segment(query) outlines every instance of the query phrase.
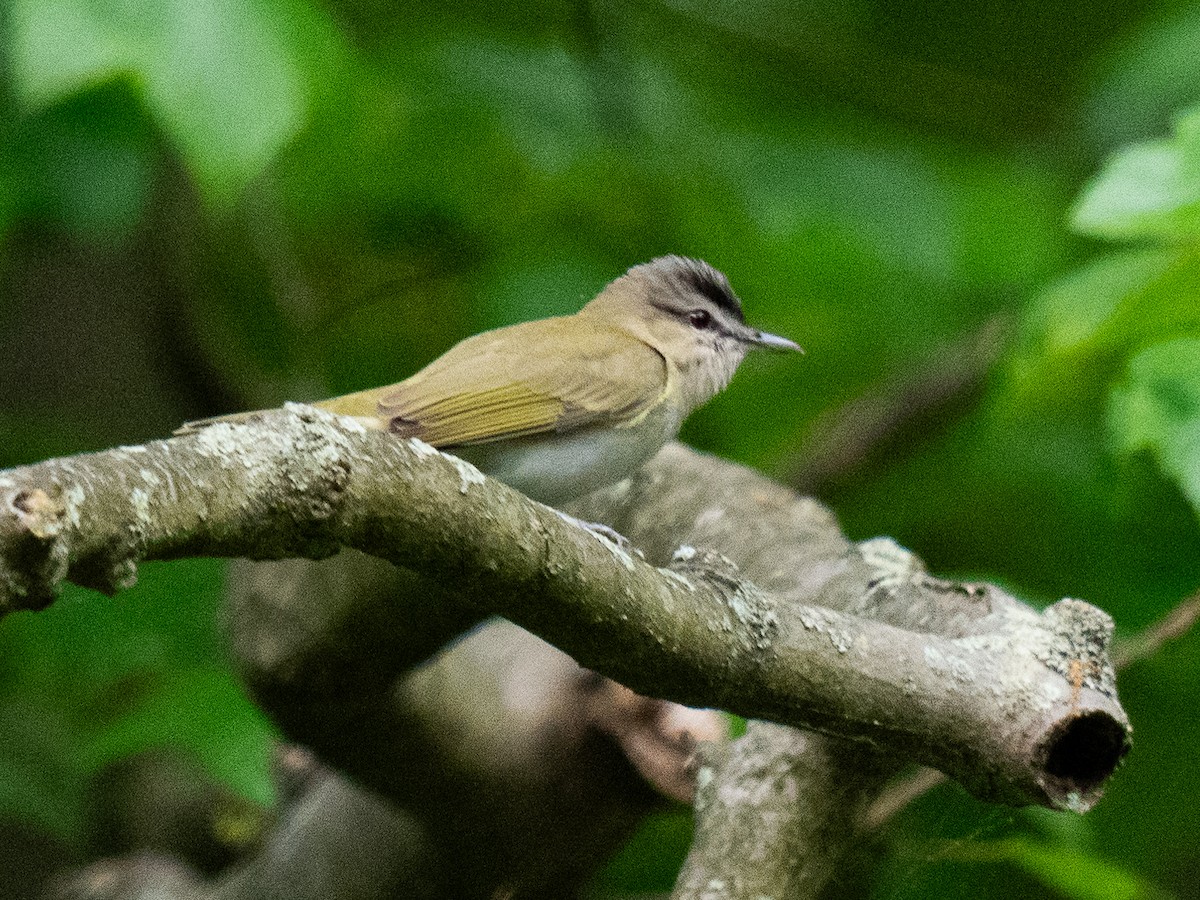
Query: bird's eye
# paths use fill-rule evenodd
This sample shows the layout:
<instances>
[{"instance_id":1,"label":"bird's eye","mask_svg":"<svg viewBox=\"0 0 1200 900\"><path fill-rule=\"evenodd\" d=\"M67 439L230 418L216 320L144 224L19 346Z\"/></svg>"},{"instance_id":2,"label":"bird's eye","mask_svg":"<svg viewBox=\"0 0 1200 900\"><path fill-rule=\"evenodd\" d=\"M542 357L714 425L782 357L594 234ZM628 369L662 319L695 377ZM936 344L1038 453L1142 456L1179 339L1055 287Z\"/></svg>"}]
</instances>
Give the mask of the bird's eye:
<instances>
[{"instance_id":1,"label":"bird's eye","mask_svg":"<svg viewBox=\"0 0 1200 900\"><path fill-rule=\"evenodd\" d=\"M710 313L703 309L697 309L689 312L687 316L689 323L694 327L703 329L709 327L712 323L712 317Z\"/></svg>"}]
</instances>

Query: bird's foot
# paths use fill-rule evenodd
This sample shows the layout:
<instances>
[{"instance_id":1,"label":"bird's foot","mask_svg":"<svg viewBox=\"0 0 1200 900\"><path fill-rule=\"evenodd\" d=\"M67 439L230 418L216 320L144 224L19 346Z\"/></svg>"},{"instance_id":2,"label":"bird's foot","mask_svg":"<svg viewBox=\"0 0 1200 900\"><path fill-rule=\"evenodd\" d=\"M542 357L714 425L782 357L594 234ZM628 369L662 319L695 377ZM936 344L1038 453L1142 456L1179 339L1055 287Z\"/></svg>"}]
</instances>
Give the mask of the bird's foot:
<instances>
[{"instance_id":1,"label":"bird's foot","mask_svg":"<svg viewBox=\"0 0 1200 900\"><path fill-rule=\"evenodd\" d=\"M595 538L611 548L613 547L626 555L635 555L640 558L644 558L640 550L633 546L627 538L609 526L602 523L589 522L556 510L558 514L563 520L592 534Z\"/></svg>"}]
</instances>

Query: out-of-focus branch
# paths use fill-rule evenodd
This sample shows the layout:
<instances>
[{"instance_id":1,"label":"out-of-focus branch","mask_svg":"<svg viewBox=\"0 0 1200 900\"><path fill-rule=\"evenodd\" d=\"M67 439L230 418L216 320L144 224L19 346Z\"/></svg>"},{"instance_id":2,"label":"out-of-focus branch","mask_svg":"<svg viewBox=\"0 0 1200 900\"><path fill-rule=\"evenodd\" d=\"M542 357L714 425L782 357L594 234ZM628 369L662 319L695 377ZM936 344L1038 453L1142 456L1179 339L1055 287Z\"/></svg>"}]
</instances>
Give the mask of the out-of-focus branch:
<instances>
[{"instance_id":1,"label":"out-of-focus branch","mask_svg":"<svg viewBox=\"0 0 1200 900\"><path fill-rule=\"evenodd\" d=\"M178 860L150 853L141 853L135 855L102 859L82 869L69 872L51 880L42 893L45 900L192 900L203 895L200 880L194 871Z\"/></svg>"},{"instance_id":2,"label":"out-of-focus branch","mask_svg":"<svg viewBox=\"0 0 1200 900\"><path fill-rule=\"evenodd\" d=\"M951 409L961 409L980 393L988 375L1007 345L1013 325L1007 316L995 316L973 332L933 353L918 370L890 379L813 421L805 431L808 436L780 467L780 479L800 491L822 496L884 455L895 458L894 448L913 436L927 437L931 430L946 427Z\"/></svg>"},{"instance_id":3,"label":"out-of-focus branch","mask_svg":"<svg viewBox=\"0 0 1200 900\"><path fill-rule=\"evenodd\" d=\"M1188 634L1200 619L1200 591L1197 591L1179 603L1158 621L1138 634L1117 643L1113 653L1115 667L1120 671L1156 654L1166 645Z\"/></svg>"},{"instance_id":4,"label":"out-of-focus branch","mask_svg":"<svg viewBox=\"0 0 1200 900\"><path fill-rule=\"evenodd\" d=\"M670 786L683 783L690 746L645 748L662 731L657 720L621 714L603 681L554 648L511 623L493 620L468 634L406 675L386 676L394 667L386 640L348 624L372 621L386 629L387 608L402 608L405 591L420 591L420 582L400 583L395 594L355 591L353 599L327 604L322 585L334 591L379 562L352 553L321 562L287 561L236 571L229 617L235 655L256 697L289 734L384 799L355 801L388 807L418 829L420 847L402 851L403 865L353 867L360 892L336 890L305 895L330 900L368 896L413 896L412 873L438 884L432 896L472 900L512 889L519 898L569 898L627 838L645 814L665 803L647 782L666 776ZM253 884L284 883L297 876L316 847L338 831L354 837L363 829L394 829L386 816L358 822L341 807L326 808L317 816L296 819L273 839L268 856L243 869L241 896L255 896ZM697 738L713 738L722 726L716 713L679 709L673 719ZM341 637L338 650L311 638L322 631L321 621ZM311 570L346 568L339 578ZM672 704L643 700L664 714ZM335 876L345 868L339 858L329 862ZM346 629L334 626L348 612ZM341 824L330 827L328 812ZM303 583L317 592L295 590ZM624 746L632 738L633 755Z\"/></svg>"},{"instance_id":5,"label":"out-of-focus branch","mask_svg":"<svg viewBox=\"0 0 1200 900\"><path fill-rule=\"evenodd\" d=\"M677 900L707 900L711 898L816 897L832 875L846 846L854 839L857 815L894 769L894 763L871 748L760 721L748 722L747 733L734 743L711 754L699 771L695 835L691 851L672 895Z\"/></svg>"}]
</instances>

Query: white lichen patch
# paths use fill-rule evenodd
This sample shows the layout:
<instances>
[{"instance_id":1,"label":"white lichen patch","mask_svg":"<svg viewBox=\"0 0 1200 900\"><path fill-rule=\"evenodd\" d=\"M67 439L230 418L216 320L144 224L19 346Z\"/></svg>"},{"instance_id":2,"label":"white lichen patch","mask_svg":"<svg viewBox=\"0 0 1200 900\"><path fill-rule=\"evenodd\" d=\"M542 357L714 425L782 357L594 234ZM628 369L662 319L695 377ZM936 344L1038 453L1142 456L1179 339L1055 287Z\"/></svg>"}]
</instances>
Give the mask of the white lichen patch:
<instances>
[{"instance_id":1,"label":"white lichen patch","mask_svg":"<svg viewBox=\"0 0 1200 900\"><path fill-rule=\"evenodd\" d=\"M690 545L681 545L673 552L672 559L672 563L684 563L691 562L697 555L699 551L694 547Z\"/></svg>"},{"instance_id":2,"label":"white lichen patch","mask_svg":"<svg viewBox=\"0 0 1200 900\"><path fill-rule=\"evenodd\" d=\"M304 493L327 489L329 482L328 473L344 456L343 447L336 443L321 441L306 445L307 452L302 465L289 465L286 470L287 478L299 493Z\"/></svg>"},{"instance_id":3,"label":"white lichen patch","mask_svg":"<svg viewBox=\"0 0 1200 900\"><path fill-rule=\"evenodd\" d=\"M948 677L960 683L967 684L973 680L972 668L968 662L954 655L946 653L935 647L926 645L924 649L924 656L926 663L933 672L939 676Z\"/></svg>"},{"instance_id":4,"label":"white lichen patch","mask_svg":"<svg viewBox=\"0 0 1200 900\"><path fill-rule=\"evenodd\" d=\"M840 653L847 653L853 647L855 642L853 633L848 629L839 625L833 615L818 608L805 606L799 608L798 617L803 627L807 630L825 634L829 639L833 647Z\"/></svg>"},{"instance_id":5,"label":"white lichen patch","mask_svg":"<svg viewBox=\"0 0 1200 900\"><path fill-rule=\"evenodd\" d=\"M710 629L734 635L739 644L747 650L768 650L774 640L779 624L773 598L742 579L736 564L726 557L716 552L698 549L690 545L682 545L673 552L671 567L699 588L707 588L719 605L707 623Z\"/></svg>"},{"instance_id":6,"label":"white lichen patch","mask_svg":"<svg viewBox=\"0 0 1200 900\"><path fill-rule=\"evenodd\" d=\"M149 519L150 513L150 493L141 488L135 488L130 491L129 497L133 509L133 513L139 523L144 523Z\"/></svg>"},{"instance_id":7,"label":"white lichen patch","mask_svg":"<svg viewBox=\"0 0 1200 900\"><path fill-rule=\"evenodd\" d=\"M5 476L6 477L0 477L0 488L5 489L15 487L16 483L10 478Z\"/></svg>"},{"instance_id":8,"label":"white lichen patch","mask_svg":"<svg viewBox=\"0 0 1200 900\"><path fill-rule=\"evenodd\" d=\"M1064 681L1052 679L1040 679L1037 683L1036 695L1031 700L1036 709L1049 710L1060 704L1069 697L1071 690L1070 686Z\"/></svg>"},{"instance_id":9,"label":"white lichen patch","mask_svg":"<svg viewBox=\"0 0 1200 900\"><path fill-rule=\"evenodd\" d=\"M413 437L407 439L408 445L418 457L427 458L443 455L438 449L418 438Z\"/></svg>"},{"instance_id":10,"label":"white lichen patch","mask_svg":"<svg viewBox=\"0 0 1200 900\"><path fill-rule=\"evenodd\" d=\"M628 544L625 538L611 528L600 523L590 523L577 518L552 507L549 507L561 520L575 527L580 528L599 541L627 570L632 571L636 568L633 558L625 548ZM640 552L635 549L635 553L641 556Z\"/></svg>"},{"instance_id":11,"label":"white lichen patch","mask_svg":"<svg viewBox=\"0 0 1200 900\"><path fill-rule=\"evenodd\" d=\"M690 592L696 592L696 586L690 579L674 570L667 568L660 568L658 571L664 576L675 582Z\"/></svg>"},{"instance_id":12,"label":"white lichen patch","mask_svg":"<svg viewBox=\"0 0 1200 900\"><path fill-rule=\"evenodd\" d=\"M259 497L268 496L292 508L292 515L300 519L324 520L335 513L338 499L351 473L352 444L342 417L308 406L290 403L285 409L289 415L268 412L242 423L216 423L196 433L192 447L198 455L218 461L224 478L235 478L239 473L244 480L244 489L237 491L244 510Z\"/></svg>"},{"instance_id":13,"label":"white lichen patch","mask_svg":"<svg viewBox=\"0 0 1200 900\"><path fill-rule=\"evenodd\" d=\"M1062 802L1064 810L1081 814L1088 812L1094 804L1094 800L1085 800L1079 791L1069 791Z\"/></svg>"},{"instance_id":14,"label":"white lichen patch","mask_svg":"<svg viewBox=\"0 0 1200 900\"><path fill-rule=\"evenodd\" d=\"M778 619L774 609L767 602L766 594L742 589L734 591L727 596L727 605L737 621L743 628L750 629L755 636L755 645L761 649L765 649L770 644L770 640L778 626Z\"/></svg>"},{"instance_id":15,"label":"white lichen patch","mask_svg":"<svg viewBox=\"0 0 1200 900\"><path fill-rule=\"evenodd\" d=\"M67 518L73 528L79 528L81 520L80 511L86 499L86 492L83 486L76 480L66 489L64 498Z\"/></svg>"},{"instance_id":16,"label":"white lichen patch","mask_svg":"<svg viewBox=\"0 0 1200 900\"><path fill-rule=\"evenodd\" d=\"M635 570L635 564L631 555L615 542L611 540L606 536L589 529L589 533L593 534L611 553L615 559L622 564L623 567L630 571Z\"/></svg>"},{"instance_id":17,"label":"white lichen patch","mask_svg":"<svg viewBox=\"0 0 1200 900\"><path fill-rule=\"evenodd\" d=\"M168 488L168 495L171 502L176 503L179 498L173 473L169 467L163 467L162 472Z\"/></svg>"},{"instance_id":18,"label":"white lichen patch","mask_svg":"<svg viewBox=\"0 0 1200 900\"><path fill-rule=\"evenodd\" d=\"M879 590L890 593L898 589L926 572L924 565L918 557L888 537L879 537L860 542L857 546L862 559L873 571L874 575L870 583L872 590Z\"/></svg>"},{"instance_id":19,"label":"white lichen patch","mask_svg":"<svg viewBox=\"0 0 1200 900\"><path fill-rule=\"evenodd\" d=\"M924 567L918 557L889 537L877 537L861 541L858 545L859 552L868 564L885 571L907 571L915 573L924 571Z\"/></svg>"},{"instance_id":20,"label":"white lichen patch","mask_svg":"<svg viewBox=\"0 0 1200 900\"><path fill-rule=\"evenodd\" d=\"M132 517L127 526L130 533L136 540L140 541L146 533L152 521L151 506L151 493L141 487L130 489L129 496L132 512Z\"/></svg>"},{"instance_id":21,"label":"white lichen patch","mask_svg":"<svg viewBox=\"0 0 1200 900\"><path fill-rule=\"evenodd\" d=\"M114 564L113 569L109 574L112 588L117 591L128 590L137 584L137 566L131 559L122 559Z\"/></svg>"},{"instance_id":22,"label":"white lichen patch","mask_svg":"<svg viewBox=\"0 0 1200 900\"><path fill-rule=\"evenodd\" d=\"M1061 677L1062 681L1043 679L1042 695L1034 699L1039 705L1048 706L1072 694L1078 699L1083 688L1094 690L1111 699L1116 697L1115 675L1109 651L1114 629L1113 621L1107 613L1085 602L1067 598L1039 612L1020 606L1005 611L1004 627L997 630L998 647L984 647L999 652L1018 650L1024 655L1030 655L1048 669ZM958 641L966 647L982 643L984 635Z\"/></svg>"},{"instance_id":23,"label":"white lichen patch","mask_svg":"<svg viewBox=\"0 0 1200 900\"><path fill-rule=\"evenodd\" d=\"M486 476L474 465L457 457L451 456L459 476L459 493L465 495L471 485L483 485L486 481Z\"/></svg>"},{"instance_id":24,"label":"white lichen patch","mask_svg":"<svg viewBox=\"0 0 1200 900\"><path fill-rule=\"evenodd\" d=\"M237 439L245 430L230 423L216 423L205 427L195 434L195 450L198 455L207 458L224 458L229 456L231 447L237 447L241 442Z\"/></svg>"},{"instance_id":25,"label":"white lichen patch","mask_svg":"<svg viewBox=\"0 0 1200 900\"><path fill-rule=\"evenodd\" d=\"M633 482L633 478L625 478L608 488L608 495L613 501L618 502L623 501L630 493Z\"/></svg>"},{"instance_id":26,"label":"white lichen patch","mask_svg":"<svg viewBox=\"0 0 1200 900\"><path fill-rule=\"evenodd\" d=\"M726 514L726 510L722 507L710 507L700 512L694 520L694 527L698 529L714 524L724 518Z\"/></svg>"}]
</instances>

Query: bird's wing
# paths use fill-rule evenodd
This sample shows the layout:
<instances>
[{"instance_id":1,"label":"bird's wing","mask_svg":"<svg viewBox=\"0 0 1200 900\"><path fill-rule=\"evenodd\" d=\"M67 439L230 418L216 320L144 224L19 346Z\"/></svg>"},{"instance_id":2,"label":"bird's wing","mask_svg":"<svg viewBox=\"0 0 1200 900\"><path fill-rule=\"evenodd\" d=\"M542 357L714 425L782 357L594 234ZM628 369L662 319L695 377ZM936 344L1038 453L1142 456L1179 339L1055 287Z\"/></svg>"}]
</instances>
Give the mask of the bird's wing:
<instances>
[{"instance_id":1,"label":"bird's wing","mask_svg":"<svg viewBox=\"0 0 1200 900\"><path fill-rule=\"evenodd\" d=\"M630 420L657 402L667 387L667 363L657 351L620 330L592 326L584 353L572 341L579 325L564 318L526 323L469 338L410 378L379 393L377 413L393 433L419 438L437 447L480 443Z\"/></svg>"}]
</instances>

